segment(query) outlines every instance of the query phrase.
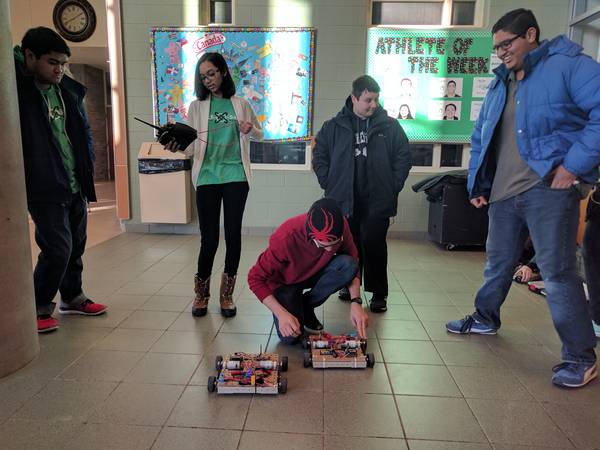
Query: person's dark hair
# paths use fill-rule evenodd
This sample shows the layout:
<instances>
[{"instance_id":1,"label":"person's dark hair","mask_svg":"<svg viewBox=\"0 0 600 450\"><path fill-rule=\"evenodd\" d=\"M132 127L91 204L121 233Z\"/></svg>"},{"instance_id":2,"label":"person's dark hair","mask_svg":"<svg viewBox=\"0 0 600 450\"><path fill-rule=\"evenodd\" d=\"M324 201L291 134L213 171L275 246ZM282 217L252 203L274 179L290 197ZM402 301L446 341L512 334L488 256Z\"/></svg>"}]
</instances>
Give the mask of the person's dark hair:
<instances>
[{"instance_id":1,"label":"person's dark hair","mask_svg":"<svg viewBox=\"0 0 600 450\"><path fill-rule=\"evenodd\" d=\"M493 34L499 31L504 31L512 33L519 36L524 36L529 28L533 27L536 31L536 42L539 43L540 29L537 21L532 11L527 9L520 8L510 11L502 16L494 25L492 28L492 34Z\"/></svg>"},{"instance_id":2,"label":"person's dark hair","mask_svg":"<svg viewBox=\"0 0 600 450\"><path fill-rule=\"evenodd\" d=\"M403 107L406 107L408 111L408 113L407 117L403 120L414 119L410 110L410 107L406 104L402 104L401 106L400 104L399 112L397 117L398 119L402 119L400 110L401 111Z\"/></svg>"},{"instance_id":3,"label":"person's dark hair","mask_svg":"<svg viewBox=\"0 0 600 450\"><path fill-rule=\"evenodd\" d=\"M450 84L454 84L455 88L457 86L456 82L453 80L451 80L447 82L447 86L450 86Z\"/></svg>"},{"instance_id":4,"label":"person's dark hair","mask_svg":"<svg viewBox=\"0 0 600 450\"><path fill-rule=\"evenodd\" d=\"M452 106L456 112L457 110L457 106L453 103L450 103L446 104L446 105L444 109L446 111L449 106Z\"/></svg>"},{"instance_id":5,"label":"person's dark hair","mask_svg":"<svg viewBox=\"0 0 600 450\"><path fill-rule=\"evenodd\" d=\"M224 98L228 99L235 95L236 87L231 75L230 71L224 58L220 53L210 52L202 55L197 63L195 71L195 95L200 100L204 100L209 97L210 92L204 85L200 77L200 65L207 61L213 64L218 70L222 76L221 92Z\"/></svg>"},{"instance_id":6,"label":"person's dark hair","mask_svg":"<svg viewBox=\"0 0 600 450\"><path fill-rule=\"evenodd\" d=\"M21 47L23 52L28 48L38 59L44 55L53 52L65 54L69 57L71 56L70 50L65 40L53 30L49 28L40 26L38 27L29 29L22 38Z\"/></svg>"},{"instance_id":7,"label":"person's dark hair","mask_svg":"<svg viewBox=\"0 0 600 450\"><path fill-rule=\"evenodd\" d=\"M353 81L352 86L352 95L358 99L365 90L369 92L376 93L380 93L380 87L376 81L371 77L367 75L363 75Z\"/></svg>"},{"instance_id":8,"label":"person's dark hair","mask_svg":"<svg viewBox=\"0 0 600 450\"><path fill-rule=\"evenodd\" d=\"M407 81L412 84L412 80L409 78L402 78L400 82L401 85L404 81Z\"/></svg>"}]
</instances>

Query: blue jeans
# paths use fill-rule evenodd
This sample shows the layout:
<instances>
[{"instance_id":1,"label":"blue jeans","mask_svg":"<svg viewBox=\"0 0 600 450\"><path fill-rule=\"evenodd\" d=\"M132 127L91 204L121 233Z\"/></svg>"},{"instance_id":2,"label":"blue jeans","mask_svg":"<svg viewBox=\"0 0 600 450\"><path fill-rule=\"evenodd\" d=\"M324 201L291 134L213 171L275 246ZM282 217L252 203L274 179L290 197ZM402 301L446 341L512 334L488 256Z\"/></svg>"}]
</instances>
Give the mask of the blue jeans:
<instances>
[{"instance_id":1,"label":"blue jeans","mask_svg":"<svg viewBox=\"0 0 600 450\"><path fill-rule=\"evenodd\" d=\"M489 231L486 245L487 257L483 283L476 296L474 317L489 326L496 328L501 327L500 310L512 283L513 272L529 230L536 253L536 260L545 284L548 302L553 322L562 342L562 357L565 362L596 362L594 349L596 342L581 280L576 270L576 236L578 224L580 196L574 188L562 189L553 189L541 182L528 191L503 201L492 203L489 208Z\"/></svg>"},{"instance_id":2,"label":"blue jeans","mask_svg":"<svg viewBox=\"0 0 600 450\"><path fill-rule=\"evenodd\" d=\"M338 255L331 260L328 265L311 278L301 283L281 286L275 290L273 294L279 303L290 313L296 317L302 327L304 323L305 314L313 313L314 309L322 304L334 293L343 287L349 286L358 272L358 263L349 255ZM295 344L301 339L297 337L284 337L280 334L278 319L273 315L275 325L278 336L284 344ZM303 294L305 289L311 290Z\"/></svg>"},{"instance_id":3,"label":"blue jeans","mask_svg":"<svg viewBox=\"0 0 600 450\"><path fill-rule=\"evenodd\" d=\"M600 184L596 189L589 201L586 216L587 221L583 244L584 265L587 285L590 302L590 309L593 320L600 325Z\"/></svg>"},{"instance_id":4,"label":"blue jeans","mask_svg":"<svg viewBox=\"0 0 600 450\"><path fill-rule=\"evenodd\" d=\"M64 302L75 306L83 302L82 289L82 275L83 267L82 256L85 250L87 235L87 204L80 192L73 194L71 200L63 203L29 203L28 208L32 219L35 225L35 239L40 251L34 273L34 285L37 316L51 314L55 307L53 300L58 290Z\"/></svg>"}]
</instances>

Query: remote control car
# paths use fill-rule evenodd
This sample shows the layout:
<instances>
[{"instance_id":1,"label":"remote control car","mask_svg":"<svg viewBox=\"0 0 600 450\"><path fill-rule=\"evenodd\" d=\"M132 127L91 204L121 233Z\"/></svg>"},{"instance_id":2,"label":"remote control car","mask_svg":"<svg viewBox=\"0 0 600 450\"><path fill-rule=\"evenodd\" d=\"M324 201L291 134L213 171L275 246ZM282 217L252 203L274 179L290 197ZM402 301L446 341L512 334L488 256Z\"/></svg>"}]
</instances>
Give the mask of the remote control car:
<instances>
[{"instance_id":1,"label":"remote control car","mask_svg":"<svg viewBox=\"0 0 600 450\"><path fill-rule=\"evenodd\" d=\"M322 334L309 336L303 343L304 348L311 351L304 354L304 367L308 367L312 365L315 368L360 368L373 367L375 362L375 356L371 353L366 354L367 344L366 340L358 338L352 335L333 335L326 333L320 333Z\"/></svg>"},{"instance_id":2,"label":"remote control car","mask_svg":"<svg viewBox=\"0 0 600 450\"><path fill-rule=\"evenodd\" d=\"M255 354L238 352L224 357L220 355L216 357L215 367L218 372L217 376L209 376L207 388L209 392L216 392L220 394L272 394L285 393L287 389L287 379L281 376L281 372L287 371L288 365L288 356L279 357L276 353L262 353Z\"/></svg>"}]
</instances>

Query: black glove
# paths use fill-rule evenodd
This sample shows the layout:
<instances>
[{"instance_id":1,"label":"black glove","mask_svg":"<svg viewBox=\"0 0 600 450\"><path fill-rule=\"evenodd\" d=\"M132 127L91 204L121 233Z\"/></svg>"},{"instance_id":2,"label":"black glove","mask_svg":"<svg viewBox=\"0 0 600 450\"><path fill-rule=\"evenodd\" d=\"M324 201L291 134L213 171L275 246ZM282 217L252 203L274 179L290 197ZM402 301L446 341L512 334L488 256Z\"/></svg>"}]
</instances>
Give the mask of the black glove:
<instances>
[{"instance_id":1,"label":"black glove","mask_svg":"<svg viewBox=\"0 0 600 450\"><path fill-rule=\"evenodd\" d=\"M157 139L160 144L166 145L174 139L179 146L180 150L185 150L193 141L197 139L197 131L193 128L183 123L175 122L177 123L170 123L161 127L158 132Z\"/></svg>"}]
</instances>

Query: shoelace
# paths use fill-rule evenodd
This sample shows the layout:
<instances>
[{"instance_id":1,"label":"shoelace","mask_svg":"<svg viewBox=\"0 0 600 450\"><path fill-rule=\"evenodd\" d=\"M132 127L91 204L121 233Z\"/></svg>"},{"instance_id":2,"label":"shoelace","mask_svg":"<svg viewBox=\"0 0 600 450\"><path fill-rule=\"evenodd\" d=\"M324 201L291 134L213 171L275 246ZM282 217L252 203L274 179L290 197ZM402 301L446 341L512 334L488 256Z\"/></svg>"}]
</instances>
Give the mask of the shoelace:
<instances>
[{"instance_id":1,"label":"shoelace","mask_svg":"<svg viewBox=\"0 0 600 450\"><path fill-rule=\"evenodd\" d=\"M573 373L577 373L578 367L579 369L582 365L587 371L591 366L587 367L587 365L583 363L582 363L563 362L554 366L552 369L555 373L561 370L565 369L569 372Z\"/></svg>"},{"instance_id":2,"label":"shoelace","mask_svg":"<svg viewBox=\"0 0 600 450\"><path fill-rule=\"evenodd\" d=\"M463 324L460 329L461 333L471 332L470 331L475 320L472 315L467 315L463 320Z\"/></svg>"}]
</instances>

